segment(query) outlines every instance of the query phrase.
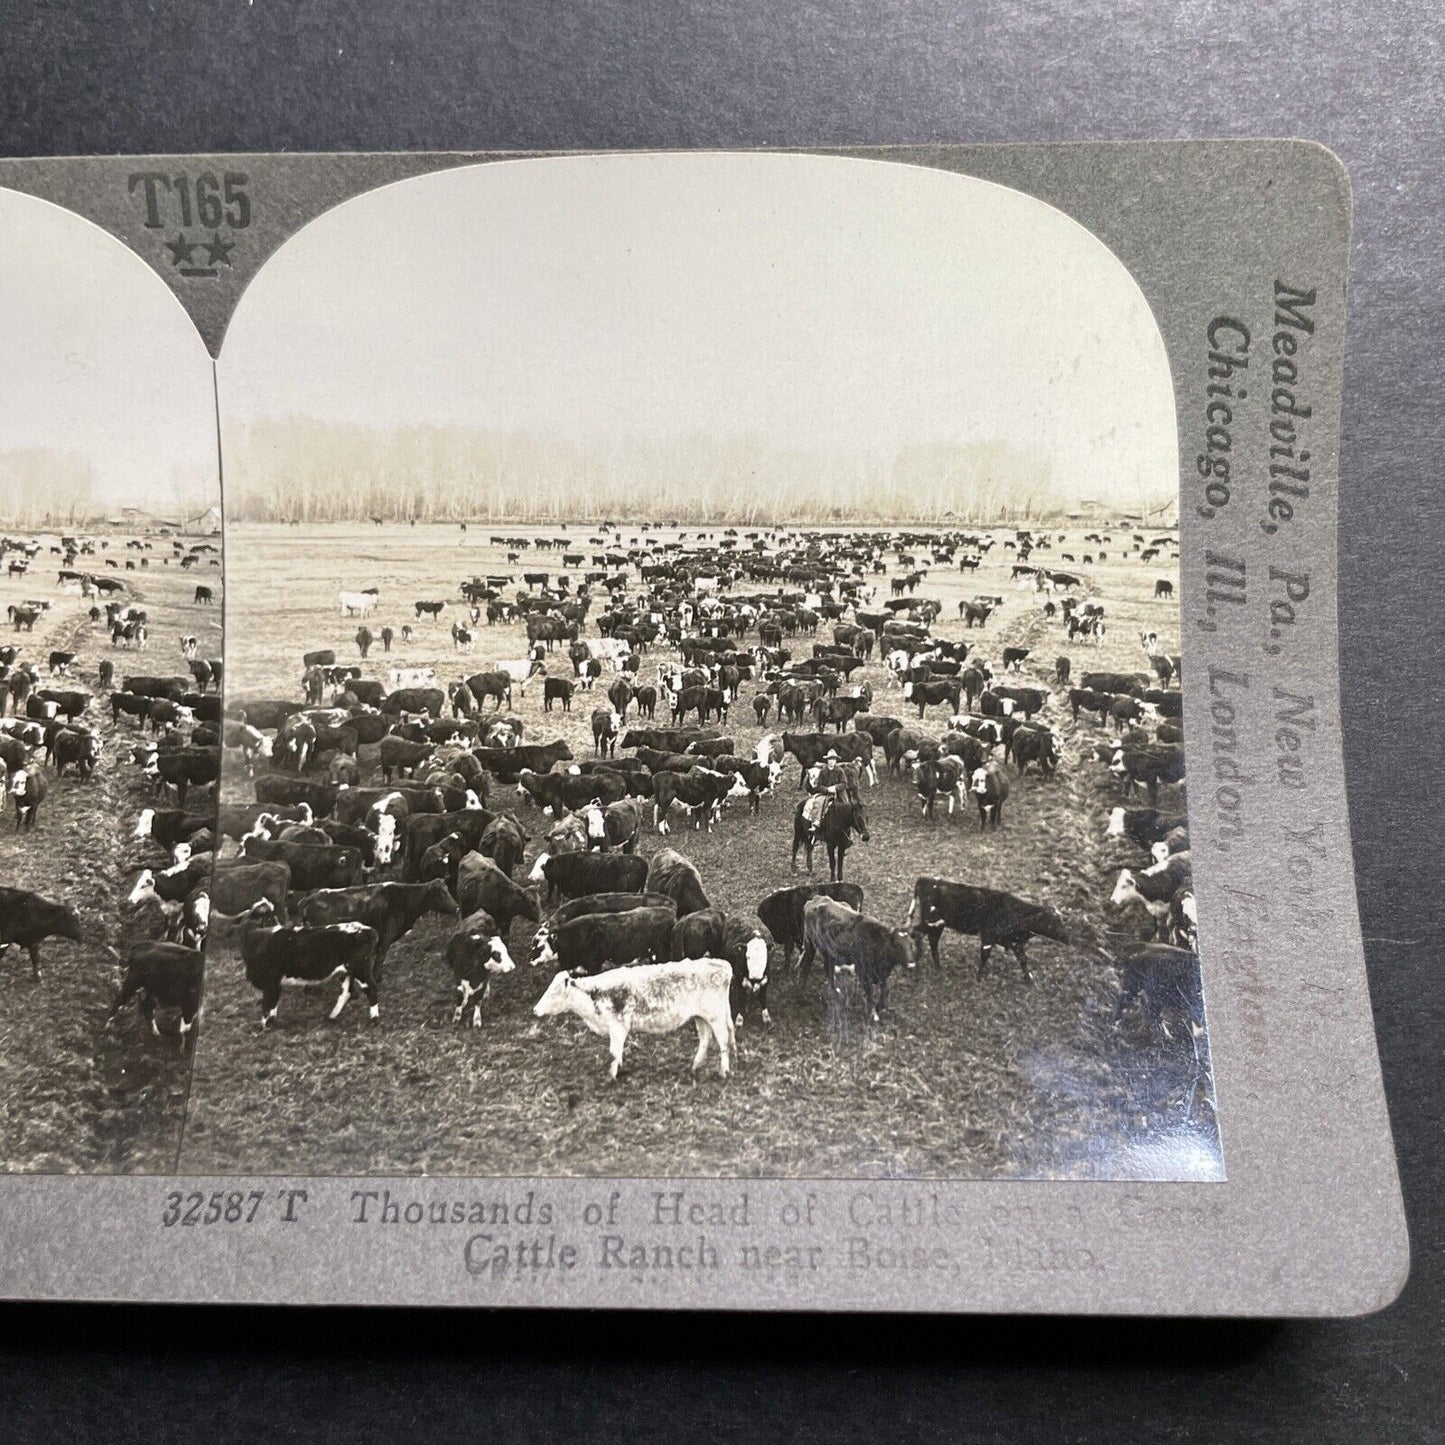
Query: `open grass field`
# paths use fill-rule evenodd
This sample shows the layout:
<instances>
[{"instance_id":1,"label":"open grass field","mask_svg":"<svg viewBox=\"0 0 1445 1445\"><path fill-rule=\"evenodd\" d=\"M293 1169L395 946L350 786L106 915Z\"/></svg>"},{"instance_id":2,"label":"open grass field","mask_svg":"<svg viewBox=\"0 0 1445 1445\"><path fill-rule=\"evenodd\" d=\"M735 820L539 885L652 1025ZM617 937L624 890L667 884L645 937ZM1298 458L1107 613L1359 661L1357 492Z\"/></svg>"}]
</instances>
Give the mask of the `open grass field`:
<instances>
[{"instance_id":1,"label":"open grass field","mask_svg":"<svg viewBox=\"0 0 1445 1445\"><path fill-rule=\"evenodd\" d=\"M528 967L531 925L518 923L509 940L517 971L499 979L479 1030L452 1023L453 987L442 954L452 923L431 915L390 952L377 1024L354 1003L336 1024L326 1020L336 987L287 990L277 1023L265 1034L233 942L214 929L208 951L207 994L182 1153L184 1171L370 1174L1198 1178L1220 1173L1212 1095L1188 1045L1159 1045L1138 1017L1114 1026L1115 976L1104 951L1110 936L1143 936L1142 915L1116 913L1107 903L1119 868L1140 863L1140 850L1103 834L1120 786L1100 764L1079 761L1093 728L1072 723L1061 695L1046 715L1066 739L1058 777L1016 776L1001 831L980 833L976 811L923 820L912 784L885 777L864 792L872 840L848 854L847 878L864 886L866 912L901 927L920 873L994 886L1058 908L1079 942L1032 944L1033 988L1001 950L987 978L976 978L977 941L944 934L943 965L896 974L881 1026L866 1026L862 1000L831 1006L822 977L771 970L771 1029L749 1017L732 1079L688 1076L693 1033L631 1040L621 1083L608 1082L605 1045L570 1018L536 1021L530 1013L551 972ZM414 623L415 639L363 664L366 676L383 676L388 665L434 665L443 683L526 653L522 624L480 628L475 650L457 655L447 629L460 608L459 583L478 574L561 569L560 553L528 551L516 566L484 534L556 535L558 528L232 525L228 532L227 696L299 696L303 650L334 646L339 662L356 662L356 620L339 616L337 590L379 586L382 604L368 625ZM1033 560L1085 574L1085 593L1106 604L1108 631L1102 642L1065 645L1060 625L1044 621L1041 597L1009 580L1013 553L997 546L976 573L935 567L917 592L944 604L935 635L960 637L959 598L1000 593L1006 602L971 640L996 664L1006 644L1033 648L1020 680L1051 684L1056 656L1070 654L1075 669L1145 670L1140 631L1154 628L1169 652L1179 651L1177 603L1153 600L1154 581L1175 564L1118 557L1081 569L1058 558L1079 550L1080 529ZM673 845L696 862L712 903L748 915L767 890L806 879L788 866L799 769L787 759L782 784L755 820L735 802L714 833L685 830L680 813L666 841L647 827L639 852ZM589 716L611 674L604 674L597 698L579 690L570 714L542 715L539 685L516 703L530 742L565 736L579 759L592 755ZM875 712L916 719L876 656L853 680L872 683ZM529 863L550 820L499 784L488 806L513 809L531 836ZM724 729L744 753L758 738L747 681ZM415 622L413 601L448 598L442 620ZM245 772L229 768L222 796L250 800ZM930 708L924 727L941 735L948 709ZM650 648L644 678L675 650ZM591 528L569 528L584 552ZM794 656L808 655L813 638L796 639ZM564 647L551 667L570 674Z\"/></svg>"},{"instance_id":2,"label":"open grass field","mask_svg":"<svg viewBox=\"0 0 1445 1445\"><path fill-rule=\"evenodd\" d=\"M0 1167L17 1172L166 1173L175 1167L189 1075L189 1059L178 1054L174 1031L155 1039L132 1011L107 1030L106 1017L122 971L117 954L125 945L125 900L137 869L164 860L159 848L132 838L136 817L153 799L126 746L139 732L125 717L115 726L97 688L97 665L103 656L115 662L117 686L125 673L185 671L177 641L182 632L198 635L204 656L220 652L220 608L193 605L194 587L201 580L220 593L219 572L206 566L190 573L160 559L171 551L170 542L156 537L146 570L112 572L127 581L129 601L148 611L151 641L145 653L112 648L105 627L88 621L91 602L57 584L59 559L42 550L26 577L0 576L0 608L31 597L51 603L32 633L4 631L3 642L21 645L20 660L37 661L46 686L46 661L52 648L77 652L68 680L56 678L55 686L87 688L94 696L83 720L105 740L101 761L91 781L54 777L34 833L16 834L12 808L0 823L0 884L32 890L78 910L86 941L49 940L41 946L43 979L34 983L25 950L13 947L0 963ZM113 535L105 553L80 563L102 574L104 556L130 557L123 535Z\"/></svg>"}]
</instances>

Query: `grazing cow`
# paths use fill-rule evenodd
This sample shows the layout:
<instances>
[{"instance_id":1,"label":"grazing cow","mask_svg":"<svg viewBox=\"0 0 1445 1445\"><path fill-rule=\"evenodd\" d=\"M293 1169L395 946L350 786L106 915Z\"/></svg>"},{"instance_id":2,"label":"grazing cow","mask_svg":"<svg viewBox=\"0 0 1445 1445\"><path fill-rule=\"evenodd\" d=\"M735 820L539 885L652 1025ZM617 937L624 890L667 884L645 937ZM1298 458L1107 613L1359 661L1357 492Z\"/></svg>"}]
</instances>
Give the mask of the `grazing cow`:
<instances>
[{"instance_id":1,"label":"grazing cow","mask_svg":"<svg viewBox=\"0 0 1445 1445\"><path fill-rule=\"evenodd\" d=\"M836 970L851 970L861 985L872 1021L878 1023L886 1006L889 974L900 964L910 969L917 963L918 945L907 930L898 930L827 897L813 897L803 907L804 948L800 966L805 970L815 956L821 958L830 987L836 988Z\"/></svg>"},{"instance_id":2,"label":"grazing cow","mask_svg":"<svg viewBox=\"0 0 1445 1445\"><path fill-rule=\"evenodd\" d=\"M241 952L248 982L261 993L262 1027L267 1028L276 1016L284 982L316 983L341 975L342 988L328 1018L338 1018L356 986L367 1000L371 1020L379 1018L376 959L378 940L375 930L362 923L348 922L322 927L280 924L268 901L254 904L241 931Z\"/></svg>"},{"instance_id":3,"label":"grazing cow","mask_svg":"<svg viewBox=\"0 0 1445 1445\"><path fill-rule=\"evenodd\" d=\"M1153 594L1155 598L1172 598L1174 591L1174 585L1171 579L1165 578L1160 578L1156 580Z\"/></svg>"},{"instance_id":4,"label":"grazing cow","mask_svg":"<svg viewBox=\"0 0 1445 1445\"><path fill-rule=\"evenodd\" d=\"M437 620L448 604L444 601L414 601L414 608L415 616L417 620L427 617L433 620Z\"/></svg>"},{"instance_id":5,"label":"grazing cow","mask_svg":"<svg viewBox=\"0 0 1445 1445\"><path fill-rule=\"evenodd\" d=\"M701 877L695 865L683 855L671 849L663 849L653 855L646 868L645 891L662 893L672 898L681 916L711 907L702 886Z\"/></svg>"},{"instance_id":6,"label":"grazing cow","mask_svg":"<svg viewBox=\"0 0 1445 1445\"><path fill-rule=\"evenodd\" d=\"M362 855L358 849L323 844L295 843L249 836L242 842L242 856L250 860L282 862L290 869L291 887L300 893L325 888L348 888L362 883L365 870Z\"/></svg>"},{"instance_id":7,"label":"grazing cow","mask_svg":"<svg viewBox=\"0 0 1445 1445\"><path fill-rule=\"evenodd\" d=\"M538 937L532 964L555 963L572 975L595 973L610 965L616 966L643 961L664 961L670 957L677 916L671 906L638 908L622 912L580 915L562 924L551 923Z\"/></svg>"},{"instance_id":8,"label":"grazing cow","mask_svg":"<svg viewBox=\"0 0 1445 1445\"><path fill-rule=\"evenodd\" d=\"M482 832L476 851L495 862L500 869L510 877L522 861L527 840L527 834L512 816L503 814L494 818Z\"/></svg>"},{"instance_id":9,"label":"grazing cow","mask_svg":"<svg viewBox=\"0 0 1445 1445\"><path fill-rule=\"evenodd\" d=\"M1020 672L1022 667L1022 663L1030 656L1031 649L1025 647L1007 646L1003 648L1002 659L1005 671Z\"/></svg>"},{"instance_id":10,"label":"grazing cow","mask_svg":"<svg viewBox=\"0 0 1445 1445\"><path fill-rule=\"evenodd\" d=\"M696 1025L699 1046L691 1068L695 1075L705 1062L710 1038L716 1041L720 1056L720 1074L727 1078L735 1045L730 999L732 967L723 960L703 959L634 966L609 970L593 978L575 979L565 972L558 973L533 1010L539 1018L568 1012L577 1015L593 1033L608 1037L611 1062L608 1075L616 1081L629 1033L668 1034L691 1022Z\"/></svg>"},{"instance_id":11,"label":"grazing cow","mask_svg":"<svg viewBox=\"0 0 1445 1445\"><path fill-rule=\"evenodd\" d=\"M460 1022L468 1009L472 1010L472 1027L481 1027L481 1006L489 998L494 977L514 971L515 965L494 920L483 910L478 910L464 919L458 930L449 938L446 950L446 961L456 983L458 999L453 1015L453 1022Z\"/></svg>"},{"instance_id":12,"label":"grazing cow","mask_svg":"<svg viewBox=\"0 0 1445 1445\"><path fill-rule=\"evenodd\" d=\"M564 740L558 739L546 744L516 744L504 746L487 746L474 748L471 753L480 766L501 782L515 784L523 771L545 774L558 762L569 762L573 760L572 750Z\"/></svg>"},{"instance_id":13,"label":"grazing cow","mask_svg":"<svg viewBox=\"0 0 1445 1445\"><path fill-rule=\"evenodd\" d=\"M403 883L389 882L336 889L318 889L301 902L297 910L298 920L311 927L324 927L349 922L365 924L375 931L377 938L376 961L379 967L395 943L409 932L422 916L431 912L451 919L459 916L459 909L443 880L436 879L423 883Z\"/></svg>"},{"instance_id":14,"label":"grazing cow","mask_svg":"<svg viewBox=\"0 0 1445 1445\"><path fill-rule=\"evenodd\" d=\"M473 850L463 857L458 868L457 903L463 915L469 915L481 909L492 915L504 937L518 917L535 923L540 921L540 901L538 888L524 888L516 883L491 859Z\"/></svg>"},{"instance_id":15,"label":"grazing cow","mask_svg":"<svg viewBox=\"0 0 1445 1445\"><path fill-rule=\"evenodd\" d=\"M1004 770L997 762L989 762L983 767L976 769L971 778L970 787L975 797L980 819L980 830L990 827L996 829L1001 826L1003 805L1009 795L1009 780Z\"/></svg>"},{"instance_id":16,"label":"grazing cow","mask_svg":"<svg viewBox=\"0 0 1445 1445\"><path fill-rule=\"evenodd\" d=\"M466 679L465 686L480 708L488 697L495 699L495 711L501 711L504 700L509 711L512 706L512 693L514 678L504 669L478 673Z\"/></svg>"},{"instance_id":17,"label":"grazing cow","mask_svg":"<svg viewBox=\"0 0 1445 1445\"><path fill-rule=\"evenodd\" d=\"M214 601L214 593L212 587L205 585L197 585L194 591L193 604L200 605L211 605Z\"/></svg>"},{"instance_id":18,"label":"grazing cow","mask_svg":"<svg viewBox=\"0 0 1445 1445\"><path fill-rule=\"evenodd\" d=\"M0 958L6 953L11 945L19 945L28 951L32 969L32 977L37 980L41 977L40 962L40 945L47 937L63 938L78 942L82 941L81 923L76 912L70 905L49 902L36 893L17 888L0 886Z\"/></svg>"},{"instance_id":19,"label":"grazing cow","mask_svg":"<svg viewBox=\"0 0 1445 1445\"><path fill-rule=\"evenodd\" d=\"M1018 959L1025 982L1032 983L1025 947L1032 936L1068 943L1070 939L1062 921L1053 909L1020 899L1010 893L932 877L918 877L906 923L917 939L927 939L935 966L939 964L939 940L944 929L980 938L979 977L983 976L993 949L1002 945Z\"/></svg>"},{"instance_id":20,"label":"grazing cow","mask_svg":"<svg viewBox=\"0 0 1445 1445\"><path fill-rule=\"evenodd\" d=\"M157 1038L160 1032L155 1016L157 1008L179 1011L179 1046L184 1052L200 1013L205 959L199 949L175 942L143 941L135 944L128 950L123 978L107 1018L109 1025L132 999L139 997L141 1013Z\"/></svg>"}]
</instances>

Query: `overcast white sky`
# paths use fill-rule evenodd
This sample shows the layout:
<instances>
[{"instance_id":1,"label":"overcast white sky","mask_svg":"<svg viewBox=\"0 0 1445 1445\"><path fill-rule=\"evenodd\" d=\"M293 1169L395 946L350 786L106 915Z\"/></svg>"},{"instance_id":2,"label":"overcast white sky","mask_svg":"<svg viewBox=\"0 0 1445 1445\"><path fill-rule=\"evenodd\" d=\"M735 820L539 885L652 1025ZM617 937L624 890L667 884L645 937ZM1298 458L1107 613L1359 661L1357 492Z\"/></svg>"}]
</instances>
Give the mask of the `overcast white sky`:
<instances>
[{"instance_id":1,"label":"overcast white sky","mask_svg":"<svg viewBox=\"0 0 1445 1445\"><path fill-rule=\"evenodd\" d=\"M177 478L195 477L197 494L215 487L215 424L211 366L197 332L161 279L120 243L75 214L18 192L0 190L0 449L45 448L82 455L94 466L94 494L105 509L131 504L167 507Z\"/></svg>"},{"instance_id":2,"label":"overcast white sky","mask_svg":"<svg viewBox=\"0 0 1445 1445\"><path fill-rule=\"evenodd\" d=\"M1064 497L1107 497L1113 486L1169 489L1177 477L1176 426L1164 348L1146 304L1119 262L1078 224L1023 194L977 180L881 162L785 155L641 155L512 162L446 172L386 187L336 209L287 242L251 285L230 326L220 364L222 408L228 423L292 415L386 427L426 422L530 430L582 440L700 431L758 433L779 447L888 456L908 444L1000 440L1048 458L1054 485Z\"/></svg>"}]
</instances>

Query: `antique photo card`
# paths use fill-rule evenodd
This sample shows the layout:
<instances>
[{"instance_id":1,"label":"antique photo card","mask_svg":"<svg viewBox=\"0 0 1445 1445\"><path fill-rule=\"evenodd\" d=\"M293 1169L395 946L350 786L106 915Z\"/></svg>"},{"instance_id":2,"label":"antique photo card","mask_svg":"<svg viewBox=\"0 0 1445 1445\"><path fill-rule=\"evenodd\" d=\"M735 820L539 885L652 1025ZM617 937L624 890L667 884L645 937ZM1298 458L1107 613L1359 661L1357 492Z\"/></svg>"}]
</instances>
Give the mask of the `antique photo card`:
<instances>
[{"instance_id":1,"label":"antique photo card","mask_svg":"<svg viewBox=\"0 0 1445 1445\"><path fill-rule=\"evenodd\" d=\"M68 1059L93 1087L46 1112L66 1053L23 1055L37 1107L9 1122L0 1197L10 1293L129 1297L140 1257L168 1297L639 1306L1291 1313L1358 1312L1398 1290L1407 1257L1359 948L1340 757L1334 608L1335 466L1349 204L1344 172L1317 146L1262 142L789 153L155 158L0 165L0 203L60 220L50 259L82 272L81 242L112 251L171 332L144 333L115 285L93 304L31 280L24 245L0 257L11 306L61 357L83 356L101 405L17 348L0 505L14 592L51 555L73 674L95 679L67 721L23 620L46 599L15 594L19 717L5 719L12 812L34 777L53 806L9 837L3 932L13 964L45 908L71 908L40 974L6 985L16 1022L75 999L55 969L77 971L93 997ZM105 373L105 334L168 360L167 384ZM56 1151L45 1131L68 1127L100 1142ZM62 323L83 307L92 323L72 345ZM96 863L57 871L83 837Z\"/></svg>"}]
</instances>

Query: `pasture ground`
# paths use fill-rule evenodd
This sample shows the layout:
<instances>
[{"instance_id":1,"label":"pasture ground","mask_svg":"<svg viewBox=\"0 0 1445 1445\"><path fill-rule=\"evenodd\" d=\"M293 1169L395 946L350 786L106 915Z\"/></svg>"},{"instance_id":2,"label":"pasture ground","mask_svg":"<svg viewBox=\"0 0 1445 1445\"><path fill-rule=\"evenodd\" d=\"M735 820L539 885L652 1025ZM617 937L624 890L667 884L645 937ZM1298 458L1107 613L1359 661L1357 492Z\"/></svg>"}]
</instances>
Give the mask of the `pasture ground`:
<instances>
[{"instance_id":1,"label":"pasture ground","mask_svg":"<svg viewBox=\"0 0 1445 1445\"><path fill-rule=\"evenodd\" d=\"M49 940L41 948L43 979L33 983L26 951L13 947L0 964L0 1167L13 1172L167 1173L174 1169L189 1077L189 1058L179 1056L173 1026L155 1039L132 1007L109 1030L104 1025L122 971L117 955L125 946L125 901L137 870L163 859L159 848L132 838L136 818L152 800L126 745L140 737L137 725L124 717L116 727L97 687L97 665L103 655L115 661L117 685L126 672L185 672L178 644L182 632L199 636L202 655L219 655L221 606L193 606L195 584L205 582L220 596L220 572L206 564L187 572L160 560L171 551L169 538L155 537L146 570L110 572L102 558L132 559L123 534L108 536L109 550L80 564L127 582L131 601L149 612L150 644L145 652L112 649L104 625L90 626L90 602L56 584L60 559L43 549L25 578L0 577L0 608L32 596L52 603L32 632L3 632L42 672L51 649L78 652L68 680L56 678L56 687L83 687L96 695L83 721L99 728L105 747L93 779L82 783L73 774L54 780L34 833L16 834L11 808L0 822L0 881L76 907L87 941Z\"/></svg>"},{"instance_id":2,"label":"pasture ground","mask_svg":"<svg viewBox=\"0 0 1445 1445\"><path fill-rule=\"evenodd\" d=\"M336 988L287 991L277 1024L265 1035L233 945L214 932L182 1161L186 1172L484 1175L1201 1178L1221 1173L1210 1083L1188 1043L1159 1046L1138 1017L1113 1027L1114 973L1100 948L1033 942L1031 989L1004 955L977 980L977 941L944 935L943 964L896 976L881 1027L865 1027L861 1000L831 1005L821 978L772 971L772 1028L748 1020L732 1080L688 1077L694 1033L631 1041L620 1085L607 1081L605 1044L572 1019L535 1021L530 1011L551 975L528 967L531 926L518 924L509 938L518 971L498 980L480 1030L452 1024L453 990L441 955L452 924L433 915L390 952L376 1025L354 1004L336 1024L325 1021ZM559 536L561 527L388 525L383 527L231 525L228 538L227 696L299 695L302 651L328 646L353 663L356 620L339 616L337 590L379 586L383 602L369 626L414 622L413 643L374 653L364 672L379 677L389 665L434 665L443 682L526 652L522 626L481 627L474 652L455 654L447 627L460 606L458 583L477 574L561 569L560 552L527 552L511 566L487 534ZM890 779L864 791L872 840L849 853L846 877L863 885L868 913L902 924L916 876L927 873L994 886L1054 905L1084 937L1142 936L1140 918L1116 915L1106 904L1119 868L1138 862L1138 850L1103 836L1120 789L1101 766L1078 761L1092 728L1073 725L1061 700L1047 715L1066 738L1060 776L1016 778L1001 832L981 834L975 813L923 821L911 786ZM1170 651L1178 651L1177 603L1152 599L1154 581L1175 565L1117 560L1077 569L1058 554L1081 551L1079 533L1033 560L1082 572L1108 612L1104 642L1065 647L1061 627L1043 621L1042 598L1009 582L1013 554L998 547L974 574L936 566L917 593L945 603L936 633L959 637L958 598L1001 593L1006 603L971 640L995 661L1007 643L1033 647L1021 681L1051 681L1055 656L1069 654L1075 669L1143 670L1139 632L1154 627ZM695 860L713 903L748 914L767 890L806 878L787 863L799 770L789 758L780 790L753 820L734 803L714 834L675 828L665 841L647 827L639 852L674 846ZM565 736L579 759L591 755L590 694L579 691L570 714L543 715L536 686L517 705L530 741ZM855 679L872 682L875 712L909 717L877 656ZM490 806L514 809L531 836L529 863L548 821L511 789L496 786ZM758 739L747 682L724 730L749 748ZM413 601L446 598L450 606L439 622L415 622ZM250 799L250 782L236 769L226 772L224 797ZM574 523L566 532L590 558L595 528ZM932 708L924 726L941 734L946 710ZM648 652L645 680L673 650ZM809 655L813 638L797 638L793 655ZM562 651L553 671L571 671Z\"/></svg>"}]
</instances>

